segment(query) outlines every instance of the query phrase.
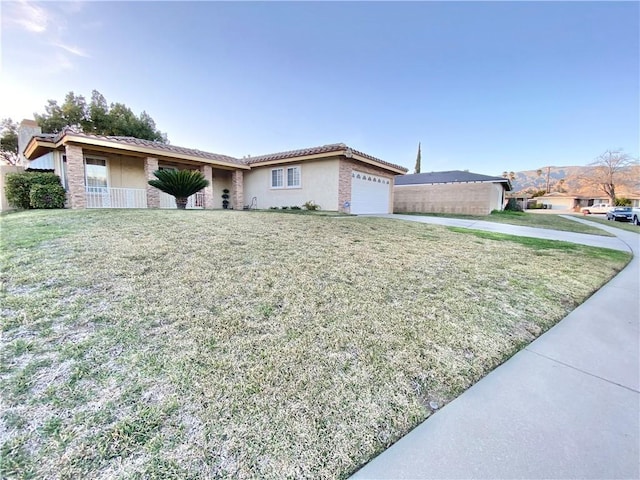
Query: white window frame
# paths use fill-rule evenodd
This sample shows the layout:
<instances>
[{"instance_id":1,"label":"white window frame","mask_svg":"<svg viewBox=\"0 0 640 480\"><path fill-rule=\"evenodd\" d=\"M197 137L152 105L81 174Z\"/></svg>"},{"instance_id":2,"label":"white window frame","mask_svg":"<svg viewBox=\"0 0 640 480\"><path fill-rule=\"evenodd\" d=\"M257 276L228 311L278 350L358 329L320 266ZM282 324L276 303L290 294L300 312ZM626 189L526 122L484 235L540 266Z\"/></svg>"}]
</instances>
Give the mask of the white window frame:
<instances>
[{"instance_id":1,"label":"white window frame","mask_svg":"<svg viewBox=\"0 0 640 480\"><path fill-rule=\"evenodd\" d=\"M103 188L110 188L109 169L108 159L106 157L102 157L98 156L89 155L84 157L84 172L85 188L89 187L88 185L87 170L87 162L86 164L87 159L94 160L104 161L105 165L106 173L106 180L107 186ZM100 188L98 187L90 187L92 188Z\"/></svg>"},{"instance_id":2,"label":"white window frame","mask_svg":"<svg viewBox=\"0 0 640 480\"><path fill-rule=\"evenodd\" d=\"M276 168L270 169L270 175L269 180L271 189L298 189L302 188L302 169L300 165L292 165L290 166L284 166ZM299 180L297 184L289 184L289 170L298 170L298 180ZM275 186L273 180L273 176L275 171L282 171L282 186Z\"/></svg>"}]
</instances>

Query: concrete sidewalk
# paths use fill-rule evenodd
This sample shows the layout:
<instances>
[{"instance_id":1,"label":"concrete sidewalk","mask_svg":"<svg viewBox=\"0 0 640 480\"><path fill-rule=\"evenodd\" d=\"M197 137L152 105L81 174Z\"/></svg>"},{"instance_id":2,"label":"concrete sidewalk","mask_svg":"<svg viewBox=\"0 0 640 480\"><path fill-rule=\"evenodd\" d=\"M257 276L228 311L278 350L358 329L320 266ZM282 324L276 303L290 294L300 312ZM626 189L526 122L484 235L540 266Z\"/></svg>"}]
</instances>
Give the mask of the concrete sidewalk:
<instances>
[{"instance_id":1,"label":"concrete sidewalk","mask_svg":"<svg viewBox=\"0 0 640 480\"><path fill-rule=\"evenodd\" d=\"M618 236L618 240L602 237L609 247L633 251L635 257L622 272L554 327L432 416L356 473L353 479L404 479L451 478L516 479L547 478L640 479L640 282L640 235L611 227L601 226ZM462 225L460 219L449 222L442 218L392 215L392 217L415 221L428 218L428 222L560 240L592 236L513 226L469 221L470 225ZM571 216L574 221L586 222Z\"/></svg>"}]
</instances>

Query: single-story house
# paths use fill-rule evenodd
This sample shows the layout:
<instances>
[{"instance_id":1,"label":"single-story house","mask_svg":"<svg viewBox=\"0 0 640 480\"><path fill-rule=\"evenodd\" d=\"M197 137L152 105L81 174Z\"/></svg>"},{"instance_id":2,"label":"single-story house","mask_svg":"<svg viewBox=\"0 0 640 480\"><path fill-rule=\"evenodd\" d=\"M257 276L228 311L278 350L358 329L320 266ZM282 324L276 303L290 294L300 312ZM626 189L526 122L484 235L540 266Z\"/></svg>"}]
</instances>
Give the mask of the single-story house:
<instances>
[{"instance_id":1,"label":"single-story house","mask_svg":"<svg viewBox=\"0 0 640 480\"><path fill-rule=\"evenodd\" d=\"M546 205L546 209L570 211L575 211L578 207L579 203L579 199L577 196L565 193L556 192L552 192L532 199L535 203Z\"/></svg>"},{"instance_id":2,"label":"single-story house","mask_svg":"<svg viewBox=\"0 0 640 480\"><path fill-rule=\"evenodd\" d=\"M478 215L488 215L491 211L505 209L505 192L511 191L511 183L507 178L489 176L463 171L443 171L402 175L396 176L394 190L394 213L401 213L417 212L422 213L448 213Z\"/></svg>"},{"instance_id":3,"label":"single-story house","mask_svg":"<svg viewBox=\"0 0 640 480\"><path fill-rule=\"evenodd\" d=\"M531 200L537 203L546 205L547 209L562 211L580 211L581 207L586 207L600 203L609 203L610 199L606 195L595 193L588 195L577 195L568 193L552 192ZM619 198L624 197L631 201L632 206L636 207L640 207L640 194L627 192L623 190L619 192Z\"/></svg>"},{"instance_id":4,"label":"single-story house","mask_svg":"<svg viewBox=\"0 0 640 480\"><path fill-rule=\"evenodd\" d=\"M33 133L22 150L30 168L52 168L59 175L66 190L69 208L175 208L173 198L148 185L148 180L155 178L153 172L159 169L192 169L201 171L211 184L207 188L190 198L188 208L222 208L223 189L229 190L231 208L301 206L308 200L318 204L322 209L356 214L377 213L390 213L393 208L393 193L394 177L407 169L353 149L341 143L254 157L239 158L130 137L91 135L67 128L58 134Z\"/></svg>"}]
</instances>

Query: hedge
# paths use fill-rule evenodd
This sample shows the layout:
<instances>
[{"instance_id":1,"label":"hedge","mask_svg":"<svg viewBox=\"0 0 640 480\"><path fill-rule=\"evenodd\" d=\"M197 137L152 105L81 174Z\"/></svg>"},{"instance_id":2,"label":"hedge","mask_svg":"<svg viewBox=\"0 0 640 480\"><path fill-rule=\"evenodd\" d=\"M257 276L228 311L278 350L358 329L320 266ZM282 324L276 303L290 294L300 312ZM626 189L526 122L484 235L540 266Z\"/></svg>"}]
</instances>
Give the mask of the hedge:
<instances>
[{"instance_id":1,"label":"hedge","mask_svg":"<svg viewBox=\"0 0 640 480\"><path fill-rule=\"evenodd\" d=\"M31 202L31 191L34 186L39 185L50 185L62 187L59 176L53 173L31 172L22 172L20 173L10 173L6 175L5 188L7 201L13 206L20 209L39 208L42 207L32 207ZM60 207L45 207L48 208L62 208Z\"/></svg>"},{"instance_id":2,"label":"hedge","mask_svg":"<svg viewBox=\"0 0 640 480\"><path fill-rule=\"evenodd\" d=\"M36 209L47 209L64 208L66 193L63 187L59 184L36 184L31 187L30 194L30 207Z\"/></svg>"}]
</instances>

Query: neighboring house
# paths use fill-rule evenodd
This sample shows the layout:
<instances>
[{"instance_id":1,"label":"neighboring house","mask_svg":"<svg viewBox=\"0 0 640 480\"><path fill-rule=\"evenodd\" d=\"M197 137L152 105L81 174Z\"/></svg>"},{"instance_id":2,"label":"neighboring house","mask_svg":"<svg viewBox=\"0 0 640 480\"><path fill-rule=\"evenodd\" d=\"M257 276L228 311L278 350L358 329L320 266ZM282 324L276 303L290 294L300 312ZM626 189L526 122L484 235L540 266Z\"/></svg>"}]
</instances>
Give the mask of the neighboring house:
<instances>
[{"instance_id":1,"label":"neighboring house","mask_svg":"<svg viewBox=\"0 0 640 480\"><path fill-rule=\"evenodd\" d=\"M553 192L531 199L536 203L546 205L547 209L557 210L574 211L579 208L579 198L571 194L557 192Z\"/></svg>"},{"instance_id":2,"label":"neighboring house","mask_svg":"<svg viewBox=\"0 0 640 480\"><path fill-rule=\"evenodd\" d=\"M91 135L66 129L57 135L45 134L34 134L23 150L31 168L53 168L60 177L67 192L68 205L73 209L92 208L174 208L173 198L148 185L147 181L154 178L153 171L164 168L200 170L210 182L209 186L191 198L188 208L222 208L223 189L229 189L231 208L241 209L251 205L261 208L301 205L312 200L323 209L353 213L388 213L392 211L394 176L407 170L403 167L392 164L352 149L342 143L243 159L150 141L126 137Z\"/></svg>"},{"instance_id":3,"label":"neighboring house","mask_svg":"<svg viewBox=\"0 0 640 480\"><path fill-rule=\"evenodd\" d=\"M601 194L582 195L578 195L566 193L552 192L531 200L537 203L545 204L547 209L571 211L580 211L581 207L586 207L600 203L609 203L610 201L608 197ZM630 193L625 191L621 191L617 198L626 198L631 201L633 207L640 207L640 193Z\"/></svg>"},{"instance_id":4,"label":"neighboring house","mask_svg":"<svg viewBox=\"0 0 640 480\"><path fill-rule=\"evenodd\" d=\"M494 210L503 210L505 203L505 192L510 191L511 187L509 180L502 177L494 177L463 171L446 171L440 172L421 173L397 176L395 180L394 195L394 213L418 212L423 213L447 213L481 215L485 215Z\"/></svg>"}]
</instances>

